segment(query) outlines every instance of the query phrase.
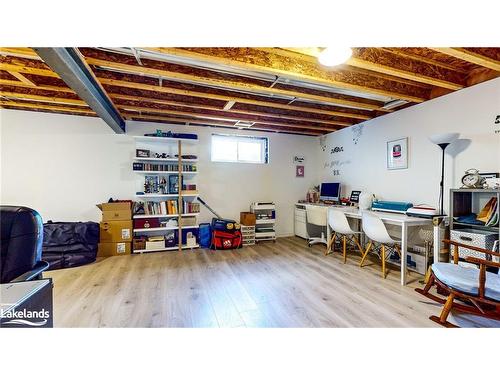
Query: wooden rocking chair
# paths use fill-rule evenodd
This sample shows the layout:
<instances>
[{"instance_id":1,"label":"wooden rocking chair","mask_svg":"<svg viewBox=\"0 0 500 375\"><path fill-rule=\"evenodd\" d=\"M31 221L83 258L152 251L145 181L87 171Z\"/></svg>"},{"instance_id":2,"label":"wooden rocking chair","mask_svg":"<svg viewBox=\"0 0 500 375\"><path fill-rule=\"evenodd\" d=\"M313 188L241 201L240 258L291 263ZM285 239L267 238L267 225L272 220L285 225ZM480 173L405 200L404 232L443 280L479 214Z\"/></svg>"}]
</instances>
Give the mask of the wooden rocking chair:
<instances>
[{"instance_id":1,"label":"wooden rocking chair","mask_svg":"<svg viewBox=\"0 0 500 375\"><path fill-rule=\"evenodd\" d=\"M479 265L480 269L464 267L458 264L459 256L459 246L468 249L495 256L499 256L499 254L488 250L471 246L448 240L442 241L453 246L453 263L436 263L432 265L428 281L424 289L417 288L415 291L439 303L445 304L439 318L435 316L428 317L433 321L446 327L458 327L447 321L448 315L452 310L469 314L477 315L492 319L500 320L500 275L486 271L486 267L500 267L500 263L474 257L466 257L464 261L474 264ZM435 285L448 294L446 299L433 295L428 291Z\"/></svg>"}]
</instances>

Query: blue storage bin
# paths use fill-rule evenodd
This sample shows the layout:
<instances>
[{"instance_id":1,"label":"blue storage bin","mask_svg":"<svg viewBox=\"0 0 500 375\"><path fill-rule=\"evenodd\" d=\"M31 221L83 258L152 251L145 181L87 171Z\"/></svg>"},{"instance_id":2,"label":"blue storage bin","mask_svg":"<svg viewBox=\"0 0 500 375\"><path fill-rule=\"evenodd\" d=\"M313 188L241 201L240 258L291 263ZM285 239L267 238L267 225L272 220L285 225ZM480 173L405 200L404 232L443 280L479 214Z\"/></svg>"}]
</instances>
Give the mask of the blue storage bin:
<instances>
[{"instance_id":1,"label":"blue storage bin","mask_svg":"<svg viewBox=\"0 0 500 375\"><path fill-rule=\"evenodd\" d=\"M211 244L211 242L212 232L210 223L201 223L199 226L199 243L202 248L210 248Z\"/></svg>"}]
</instances>

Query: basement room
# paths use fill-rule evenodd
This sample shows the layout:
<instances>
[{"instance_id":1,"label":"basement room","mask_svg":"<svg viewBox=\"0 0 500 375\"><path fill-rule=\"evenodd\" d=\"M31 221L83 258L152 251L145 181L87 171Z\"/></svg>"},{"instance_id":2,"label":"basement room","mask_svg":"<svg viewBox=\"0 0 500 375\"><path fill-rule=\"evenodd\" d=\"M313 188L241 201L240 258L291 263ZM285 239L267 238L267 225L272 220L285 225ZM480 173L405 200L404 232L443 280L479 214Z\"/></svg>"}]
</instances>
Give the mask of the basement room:
<instances>
[{"instance_id":1,"label":"basement room","mask_svg":"<svg viewBox=\"0 0 500 375\"><path fill-rule=\"evenodd\" d=\"M391 345L406 339L411 356L429 346L439 355L438 342L450 337L445 328L470 328L456 331L486 336L500 328L500 47L489 39L394 39L369 35L369 28L339 38L289 36L266 41L263 29L254 38L249 29L233 40L201 35L206 30L198 26L196 35L141 34L94 35L91 39L60 35L62 39L0 39L0 207L1 223L0 330L28 343L38 336L21 336L21 332L57 332L53 339L60 344L88 335L86 346L82 340L71 361L80 361L95 342L97 357L107 352L107 339L113 335L118 357L129 351L162 358L161 343L193 352L223 350L247 356L254 347L271 348L282 345L289 356L300 356L299 344L319 356L339 355L332 342L342 350L369 339L369 346ZM219 22L207 34L223 32ZM186 352L182 361L192 361Z\"/></svg>"}]
</instances>

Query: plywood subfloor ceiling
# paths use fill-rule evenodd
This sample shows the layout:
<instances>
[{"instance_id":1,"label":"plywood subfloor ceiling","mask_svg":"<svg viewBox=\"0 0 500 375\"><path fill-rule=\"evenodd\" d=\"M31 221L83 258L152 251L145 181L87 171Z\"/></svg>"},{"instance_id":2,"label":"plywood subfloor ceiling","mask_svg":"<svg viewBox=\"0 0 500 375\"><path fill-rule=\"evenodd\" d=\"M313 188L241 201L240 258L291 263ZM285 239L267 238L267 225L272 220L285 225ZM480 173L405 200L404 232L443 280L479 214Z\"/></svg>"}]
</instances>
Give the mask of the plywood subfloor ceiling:
<instances>
[{"instance_id":1,"label":"plywood subfloor ceiling","mask_svg":"<svg viewBox=\"0 0 500 375\"><path fill-rule=\"evenodd\" d=\"M125 119L161 123L240 128L309 135L321 135L432 99L496 77L500 76L500 48L353 48L353 56L345 64L332 68L322 67L316 59L321 48L121 48L78 48L112 101ZM96 116L92 109L71 90L57 74L50 69L31 48L0 48L0 106L4 108L89 116Z\"/></svg>"}]
</instances>

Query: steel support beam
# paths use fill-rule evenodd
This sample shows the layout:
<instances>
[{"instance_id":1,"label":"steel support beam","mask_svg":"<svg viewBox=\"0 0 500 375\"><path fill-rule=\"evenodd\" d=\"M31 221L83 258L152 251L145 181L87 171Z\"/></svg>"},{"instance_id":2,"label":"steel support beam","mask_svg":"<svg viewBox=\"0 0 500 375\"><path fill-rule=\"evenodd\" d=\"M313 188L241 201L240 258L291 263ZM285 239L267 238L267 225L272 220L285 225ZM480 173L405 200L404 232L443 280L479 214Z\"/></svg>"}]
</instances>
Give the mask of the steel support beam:
<instances>
[{"instance_id":1,"label":"steel support beam","mask_svg":"<svg viewBox=\"0 0 500 375\"><path fill-rule=\"evenodd\" d=\"M125 122L109 97L98 81L80 53L76 48L33 48L37 53L50 68L59 75L68 86L75 91L77 95L89 105L101 119L105 121L116 133L121 134L125 133Z\"/></svg>"}]
</instances>

